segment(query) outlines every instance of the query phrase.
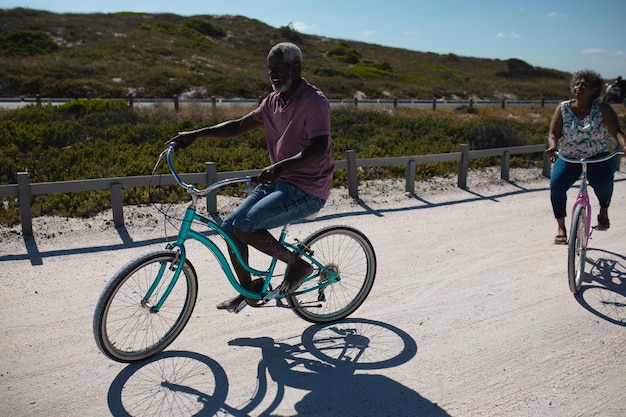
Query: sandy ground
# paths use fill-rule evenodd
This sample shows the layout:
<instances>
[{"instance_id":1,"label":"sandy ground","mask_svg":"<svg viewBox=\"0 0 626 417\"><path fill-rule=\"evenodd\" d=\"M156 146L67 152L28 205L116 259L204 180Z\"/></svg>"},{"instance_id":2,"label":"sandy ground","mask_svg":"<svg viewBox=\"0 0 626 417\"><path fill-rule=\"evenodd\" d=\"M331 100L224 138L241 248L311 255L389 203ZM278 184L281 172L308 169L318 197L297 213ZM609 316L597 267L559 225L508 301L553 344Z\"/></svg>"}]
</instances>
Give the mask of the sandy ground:
<instances>
[{"instance_id":1,"label":"sandy ground","mask_svg":"<svg viewBox=\"0 0 626 417\"><path fill-rule=\"evenodd\" d=\"M129 366L111 361L98 351L91 332L94 306L106 282L123 264L140 254L163 247L163 237L175 232L171 226L164 233L162 216L152 207L125 207L126 228L114 229L110 211L90 220L39 218L34 220L35 239L24 240L17 229L0 229L0 277L2 284L0 326L0 416L195 416L591 416L614 417L626 415L626 178L624 165L617 178L609 231L593 233L587 267L588 275L581 294L575 298L567 288L567 247L551 245L556 228L549 205L548 183L536 169L513 170L510 182L500 181L496 170L470 174L467 191L454 188L454 176L416 184L416 195L405 195L402 182L370 182L360 186L360 203L349 198L346 190L336 190L317 220L291 227L292 237L302 237L324 225L344 223L366 232L375 247L379 271L370 297L346 322L314 327L283 308L246 309L237 315L215 310L216 303L233 294L216 262L197 246L189 246L189 256L200 276L199 300L187 328L166 352L151 361Z\"/></svg>"}]
</instances>

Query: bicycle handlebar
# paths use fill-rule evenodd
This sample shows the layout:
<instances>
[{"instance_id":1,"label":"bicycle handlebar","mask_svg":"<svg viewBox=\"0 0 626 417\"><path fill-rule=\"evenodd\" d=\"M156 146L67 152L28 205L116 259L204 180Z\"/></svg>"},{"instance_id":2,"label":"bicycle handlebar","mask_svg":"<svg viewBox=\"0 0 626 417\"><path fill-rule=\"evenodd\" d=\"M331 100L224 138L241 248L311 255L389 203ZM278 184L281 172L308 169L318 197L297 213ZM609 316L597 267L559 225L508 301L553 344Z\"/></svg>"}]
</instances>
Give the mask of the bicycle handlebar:
<instances>
[{"instance_id":1,"label":"bicycle handlebar","mask_svg":"<svg viewBox=\"0 0 626 417\"><path fill-rule=\"evenodd\" d=\"M566 157L555 151L555 153L558 157L566 162L573 163L595 163L604 162L609 160L615 156L620 155L624 155L624 151L620 150L616 150L611 153L610 154L600 158L596 158L592 159L588 158L575 159Z\"/></svg>"},{"instance_id":2,"label":"bicycle handlebar","mask_svg":"<svg viewBox=\"0 0 626 417\"><path fill-rule=\"evenodd\" d=\"M188 184L184 182L175 168L172 159L172 155L175 151L176 146L176 142L171 142L168 148L162 153L165 153L167 163L172 174L176 182L190 193L200 196L205 196L211 192L216 190L224 186L236 183L245 182L247 183L246 191L251 191L252 189L253 178L249 176L228 178L220 181L218 181L201 190L192 185Z\"/></svg>"}]
</instances>

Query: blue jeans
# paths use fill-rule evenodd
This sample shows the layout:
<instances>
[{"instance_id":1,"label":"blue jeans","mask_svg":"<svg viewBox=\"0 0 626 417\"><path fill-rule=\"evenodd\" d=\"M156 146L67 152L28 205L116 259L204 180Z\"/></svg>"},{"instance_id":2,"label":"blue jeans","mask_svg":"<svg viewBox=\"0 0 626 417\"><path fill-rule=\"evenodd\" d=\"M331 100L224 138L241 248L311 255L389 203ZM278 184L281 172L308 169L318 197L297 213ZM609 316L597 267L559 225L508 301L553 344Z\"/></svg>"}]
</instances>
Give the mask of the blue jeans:
<instances>
[{"instance_id":1,"label":"blue jeans","mask_svg":"<svg viewBox=\"0 0 626 417\"><path fill-rule=\"evenodd\" d=\"M559 218L566 217L567 190L580 178L582 168L580 164L568 163L559 158L557 158L554 164L550 182L550 197L555 218ZM605 208L609 207L613 192L614 186L614 174L617 167L615 157L610 160L605 162L599 163L588 164L587 176L589 183L593 188L595 194L599 201L600 207ZM597 154L598 157L607 155L607 153Z\"/></svg>"},{"instance_id":2,"label":"blue jeans","mask_svg":"<svg viewBox=\"0 0 626 417\"><path fill-rule=\"evenodd\" d=\"M264 184L257 186L253 192L230 214L223 220L222 227L226 230L232 232L236 228L248 233L253 233L259 230L266 230L285 225L305 218L319 211L325 205L325 200L306 193L296 186L286 182L278 181L272 184Z\"/></svg>"}]
</instances>

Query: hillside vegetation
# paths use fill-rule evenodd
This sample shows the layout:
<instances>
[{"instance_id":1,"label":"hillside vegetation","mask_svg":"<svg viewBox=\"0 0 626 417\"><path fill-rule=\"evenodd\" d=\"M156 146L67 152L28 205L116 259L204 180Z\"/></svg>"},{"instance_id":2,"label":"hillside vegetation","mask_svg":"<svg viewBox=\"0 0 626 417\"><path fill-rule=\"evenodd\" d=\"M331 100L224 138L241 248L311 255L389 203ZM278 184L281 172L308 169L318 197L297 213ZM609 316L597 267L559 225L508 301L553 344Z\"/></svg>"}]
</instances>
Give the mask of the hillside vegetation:
<instances>
[{"instance_id":1,"label":"hillside vegetation","mask_svg":"<svg viewBox=\"0 0 626 417\"><path fill-rule=\"evenodd\" d=\"M566 99L570 74L530 66L516 59L500 61L409 51L356 42L303 35L289 27L275 28L242 16L201 16L187 17L128 13L83 15L77 14L56 14L24 9L0 10L0 97L40 96L54 98L78 98L62 105L31 105L15 110L0 109L0 184L16 184L18 171L28 171L31 183L150 174L165 141L179 131L193 129L244 115L248 108L209 108L194 102L184 102L178 112L164 105L131 108L123 101L107 98L124 98L130 93L140 98L164 98L180 95L194 98L219 97L262 97L270 90L266 67L266 53L274 43L289 40L301 45L305 58L304 75L332 98L351 98L359 92L370 98L471 98ZM355 150L359 159L456 152L462 143L477 149L543 143L553 109L538 107L460 107L456 109L393 109L365 111L350 108L334 109L331 114L334 158L341 161L347 150ZM219 171L263 168L269 163L262 128L230 140L202 140L177 155L177 166L181 172L202 172L206 161L215 161ZM90 216L110 207L110 192L104 191L32 196L32 215ZM415 169L418 180L456 171L456 163L421 164ZM360 169L360 179L404 177L405 166ZM0 224L18 224L18 202L14 197L0 201ZM152 189L123 189L124 204L141 204L156 200ZM179 188L173 187L160 193L157 201L179 201L187 195ZM540 163L541 155L528 155L511 159L514 167ZM336 171L333 185L346 185L346 172ZM475 169L498 162L490 159L470 161ZM618 106L620 119L624 123L624 106Z\"/></svg>"},{"instance_id":2,"label":"hillside vegetation","mask_svg":"<svg viewBox=\"0 0 626 417\"><path fill-rule=\"evenodd\" d=\"M34 183L150 174L159 154L165 147L164 142L179 131L192 129L242 115L248 109L217 110L213 115L200 105L184 105L178 113L164 106L133 110L121 101L93 100L82 99L58 106L32 105L16 110L0 110L0 184L16 183L18 171L29 171L29 181ZM504 110L497 107L484 107L470 112L465 108L454 110L430 110L362 111L348 108L331 112L334 158L344 160L346 150L356 150L358 158L371 158L455 152L463 142L475 149L542 143L552 110L547 108L528 108L516 107ZM257 169L269 164L263 129L257 129L237 138L226 140L203 139L176 155L177 166L181 172L202 172L206 161L216 162L219 171ZM109 191L86 192L32 196L33 215L90 216L110 207ZM360 179L396 178L405 176L404 166L381 168L367 168L359 171ZM456 163L421 164L415 169L418 180L456 171ZM17 198L9 198L0 203L0 223L13 224L19 222ZM124 204L142 204L151 201L150 189L124 189ZM183 189L174 188L157 199L173 201L186 198ZM527 159L513 158L513 166L528 166L529 160L540 160L540 155L528 155ZM334 185L347 185L346 172L338 169L335 174ZM497 162L491 160L471 160L474 168Z\"/></svg>"},{"instance_id":3,"label":"hillside vegetation","mask_svg":"<svg viewBox=\"0 0 626 417\"><path fill-rule=\"evenodd\" d=\"M275 28L243 16L216 16L210 15L186 17L169 14L123 13L107 14L61 14L18 8L0 11L0 97L17 97L82 98L86 97L121 98L131 93L140 98L167 98L176 95L198 98L217 97L235 97L254 98L266 95L269 88L265 64L268 48L280 41L293 41L302 48L304 56L304 76L323 90L329 98L349 99L357 94L372 98L427 99L436 98L523 99L561 99L568 96L569 74L550 69L534 67L518 59L497 60L419 52L364 43L301 34L289 26Z\"/></svg>"}]
</instances>

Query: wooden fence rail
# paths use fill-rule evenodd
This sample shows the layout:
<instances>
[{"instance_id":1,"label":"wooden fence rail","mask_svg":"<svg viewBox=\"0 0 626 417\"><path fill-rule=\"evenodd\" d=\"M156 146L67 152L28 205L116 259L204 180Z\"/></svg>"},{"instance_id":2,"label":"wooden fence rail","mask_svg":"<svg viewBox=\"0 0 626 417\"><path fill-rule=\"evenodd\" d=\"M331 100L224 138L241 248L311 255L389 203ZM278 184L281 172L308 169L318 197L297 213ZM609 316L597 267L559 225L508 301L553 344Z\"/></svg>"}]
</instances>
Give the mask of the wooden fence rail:
<instances>
[{"instance_id":1,"label":"wooden fence rail","mask_svg":"<svg viewBox=\"0 0 626 417\"><path fill-rule=\"evenodd\" d=\"M18 172L17 177L17 184L0 185L0 198L11 197L18 197L22 234L31 237L33 233L32 227L31 196L36 195L101 190L110 190L113 220L116 227L124 226L122 188L151 186L156 184L172 186L175 182L171 174L90 179L58 182L30 183L28 172ZM546 145L534 145L469 151L469 145L461 144L458 152L428 155L366 159L357 159L355 150L346 151L346 160L335 161L335 169L347 169L348 191L351 198L358 199L358 167L406 166L406 192L414 193L415 177L415 168L417 164L436 163L454 161L458 161L458 187L466 190L469 164L469 160L478 158L493 157L501 157L501 178L508 181L510 156L514 154L526 154L544 152ZM260 170L218 172L215 162L206 162L204 173L191 173L181 174L182 179L188 183L203 183L210 184L222 179L237 176L254 176L259 174ZM217 213L217 195L213 193L207 196L207 211L211 214ZM549 160L544 156L543 163L543 175L549 178L551 165Z\"/></svg>"}]
</instances>

